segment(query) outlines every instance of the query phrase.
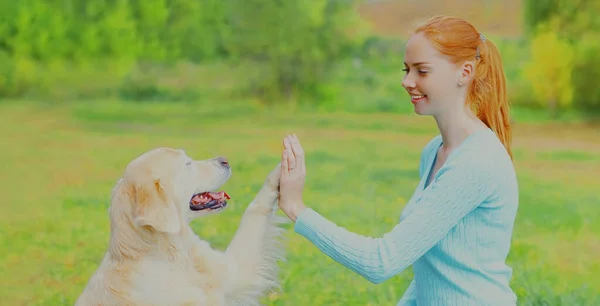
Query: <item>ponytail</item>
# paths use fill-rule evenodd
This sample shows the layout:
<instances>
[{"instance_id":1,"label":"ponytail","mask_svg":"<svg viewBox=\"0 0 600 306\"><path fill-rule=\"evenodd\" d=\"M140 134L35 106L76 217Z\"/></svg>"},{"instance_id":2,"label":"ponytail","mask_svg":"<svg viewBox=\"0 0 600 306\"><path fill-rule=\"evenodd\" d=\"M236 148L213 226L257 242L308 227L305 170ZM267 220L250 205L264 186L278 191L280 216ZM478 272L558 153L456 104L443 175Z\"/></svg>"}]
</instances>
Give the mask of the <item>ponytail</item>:
<instances>
[{"instance_id":1,"label":"ponytail","mask_svg":"<svg viewBox=\"0 0 600 306\"><path fill-rule=\"evenodd\" d=\"M471 106L475 107L478 118L484 122L488 127L494 131L506 149L512 160L512 154L511 145L512 137L509 110L510 106L507 96L505 75L500 54L495 45L489 40L482 36L482 41L479 47L480 55L477 61L475 74L470 87L467 99Z\"/></svg>"},{"instance_id":2,"label":"ponytail","mask_svg":"<svg viewBox=\"0 0 600 306\"><path fill-rule=\"evenodd\" d=\"M512 139L509 112L509 104L506 91L506 81L501 57L498 50L494 44L478 32L473 25L462 19L448 16L435 16L416 29L415 33L423 33L440 53L446 55L455 63L460 63L469 60L476 62L474 76L467 97L469 107L474 108L478 117L495 133L506 149L511 159L513 158L511 147Z\"/></svg>"}]
</instances>

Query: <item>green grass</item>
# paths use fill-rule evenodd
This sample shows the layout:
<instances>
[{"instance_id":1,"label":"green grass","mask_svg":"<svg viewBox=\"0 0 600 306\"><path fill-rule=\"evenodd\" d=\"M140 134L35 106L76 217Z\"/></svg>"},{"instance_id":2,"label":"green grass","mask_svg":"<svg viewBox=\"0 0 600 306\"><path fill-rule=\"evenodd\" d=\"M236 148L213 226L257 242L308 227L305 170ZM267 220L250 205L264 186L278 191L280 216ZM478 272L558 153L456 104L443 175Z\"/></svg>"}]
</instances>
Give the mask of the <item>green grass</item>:
<instances>
[{"instance_id":1,"label":"green grass","mask_svg":"<svg viewBox=\"0 0 600 306\"><path fill-rule=\"evenodd\" d=\"M217 155L227 155L235 173L224 187L233 198L231 207L222 214L193 222L196 232L219 248L224 248L233 235L242 212L279 158L282 136L292 131L299 136L306 150L308 173L305 197L308 204L341 226L364 235L381 236L395 225L402 209L417 183L419 154L423 146L436 132L433 120L409 114L386 114L312 113L304 110L266 109L254 104L220 103L212 106L187 104L124 104L108 101L98 101L92 104L76 104L53 107L20 102L0 104L0 152L3 201L0 206L0 294L3 305L72 305L100 261L106 249L109 234L107 209L110 191L128 162L145 151L158 146L184 147L194 158L207 158ZM551 124L538 120L533 124L520 121L515 127L515 154L521 192L521 204L508 263L515 269L512 284L520 299L520 305L591 305L600 303L600 228L598 208L597 176L600 171L600 148L597 131L573 124ZM266 297L267 305L395 305L413 275L410 269L382 284L373 285L330 259L287 226L288 263L282 264L283 292Z\"/></svg>"}]
</instances>

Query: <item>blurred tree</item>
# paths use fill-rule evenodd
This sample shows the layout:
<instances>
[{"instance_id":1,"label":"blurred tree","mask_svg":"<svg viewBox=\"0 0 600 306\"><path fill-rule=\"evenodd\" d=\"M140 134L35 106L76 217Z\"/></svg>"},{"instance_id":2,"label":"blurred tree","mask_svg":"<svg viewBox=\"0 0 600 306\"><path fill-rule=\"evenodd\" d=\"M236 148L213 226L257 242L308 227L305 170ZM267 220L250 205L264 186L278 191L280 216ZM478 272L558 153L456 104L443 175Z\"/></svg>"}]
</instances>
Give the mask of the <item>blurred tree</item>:
<instances>
[{"instance_id":1,"label":"blurred tree","mask_svg":"<svg viewBox=\"0 0 600 306\"><path fill-rule=\"evenodd\" d=\"M600 31L590 32L585 35L575 44L575 48L577 56L572 71L572 79L574 91L578 93L577 97L574 101L574 105L586 113L591 113L600 114L600 86L598 86L598 80L600 80Z\"/></svg>"},{"instance_id":2,"label":"blurred tree","mask_svg":"<svg viewBox=\"0 0 600 306\"><path fill-rule=\"evenodd\" d=\"M48 76L90 71L91 67L101 67L109 64L143 71L158 66L173 66L182 62L195 63L236 59L260 72L252 81L254 91L267 99L278 99L296 94L322 95L331 67L341 58L349 55L362 40L361 31L364 27L355 9L356 0L315 0L289 1L267 0L118 0L21 0L17 1L1 1L0 6L4 19L0 26L0 57L8 60L0 64L0 95L13 95L25 92L27 88L54 86L60 83L41 80L39 76L42 71ZM137 85L130 73L123 81L135 91L139 85L147 92L156 92L155 84L147 80ZM124 72L120 68L114 78L121 78Z\"/></svg>"},{"instance_id":3,"label":"blurred tree","mask_svg":"<svg viewBox=\"0 0 600 306\"><path fill-rule=\"evenodd\" d=\"M535 94L540 102L544 103L554 118L558 115L559 107L567 107L571 105L573 89L571 79L571 74L570 70L573 64L574 56L573 48L568 42L561 40L554 31L549 30L545 31L538 31L538 33L531 42L531 61L524 68L524 75L531 83Z\"/></svg>"},{"instance_id":4,"label":"blurred tree","mask_svg":"<svg viewBox=\"0 0 600 306\"><path fill-rule=\"evenodd\" d=\"M600 52L600 45L597 41L600 37L600 21L597 17L600 13L600 1L594 0L525 0L524 12L527 34L533 44L537 38L540 45L545 39L545 43L552 43L546 31L555 33L555 42L561 41L569 44L572 51L575 55L569 66L561 62L563 74L569 73L572 91L586 94L578 94L572 105L587 112L592 111L600 112L600 90L596 84L596 80L600 75L600 61L597 56ZM554 67L560 65L555 62L564 60L557 57L552 57L544 64ZM537 51L531 51L539 56L544 56ZM559 51L547 49L553 54ZM532 60L539 62L539 58ZM565 45L564 50L568 49Z\"/></svg>"},{"instance_id":5,"label":"blurred tree","mask_svg":"<svg viewBox=\"0 0 600 306\"><path fill-rule=\"evenodd\" d=\"M227 49L236 58L251 62L259 72L253 81L252 90L266 100L288 98L298 94L318 95L322 85L326 82L330 70L336 62L362 43L364 26L355 10L355 1L329 0L294 1L262 0L227 0L232 31L227 44Z\"/></svg>"},{"instance_id":6,"label":"blurred tree","mask_svg":"<svg viewBox=\"0 0 600 306\"><path fill-rule=\"evenodd\" d=\"M594 17L600 12L600 2L595 0L526 0L524 4L524 15L526 28L528 35L535 36L539 26L543 26L552 23L555 25L555 30L561 35L574 36L573 39L588 31L593 29L598 30L600 25L600 20Z\"/></svg>"}]
</instances>

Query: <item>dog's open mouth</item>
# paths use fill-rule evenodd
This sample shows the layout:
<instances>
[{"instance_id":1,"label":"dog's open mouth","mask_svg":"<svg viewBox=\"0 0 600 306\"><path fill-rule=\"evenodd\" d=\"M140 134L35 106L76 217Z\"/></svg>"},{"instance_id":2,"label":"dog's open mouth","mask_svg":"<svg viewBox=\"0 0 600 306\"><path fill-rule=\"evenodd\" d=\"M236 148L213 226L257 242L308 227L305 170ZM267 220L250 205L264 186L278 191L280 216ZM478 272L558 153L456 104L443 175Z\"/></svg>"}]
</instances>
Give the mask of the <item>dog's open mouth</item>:
<instances>
[{"instance_id":1,"label":"dog's open mouth","mask_svg":"<svg viewBox=\"0 0 600 306\"><path fill-rule=\"evenodd\" d=\"M190 201L190 209L194 211L209 210L214 210L228 206L226 200L231 198L225 191L220 191L218 192L206 192L195 194Z\"/></svg>"}]
</instances>

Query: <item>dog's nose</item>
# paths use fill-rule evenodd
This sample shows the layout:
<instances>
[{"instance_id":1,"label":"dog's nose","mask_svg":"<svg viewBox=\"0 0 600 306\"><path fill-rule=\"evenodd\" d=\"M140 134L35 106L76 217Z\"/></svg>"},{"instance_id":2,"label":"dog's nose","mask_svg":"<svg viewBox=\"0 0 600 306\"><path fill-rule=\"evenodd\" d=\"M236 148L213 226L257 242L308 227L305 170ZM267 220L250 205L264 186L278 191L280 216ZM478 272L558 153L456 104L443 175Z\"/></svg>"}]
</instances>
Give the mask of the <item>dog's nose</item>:
<instances>
[{"instance_id":1,"label":"dog's nose","mask_svg":"<svg viewBox=\"0 0 600 306\"><path fill-rule=\"evenodd\" d=\"M229 163L227 158L223 156L221 156L217 158L218 163L226 167L230 167Z\"/></svg>"}]
</instances>

